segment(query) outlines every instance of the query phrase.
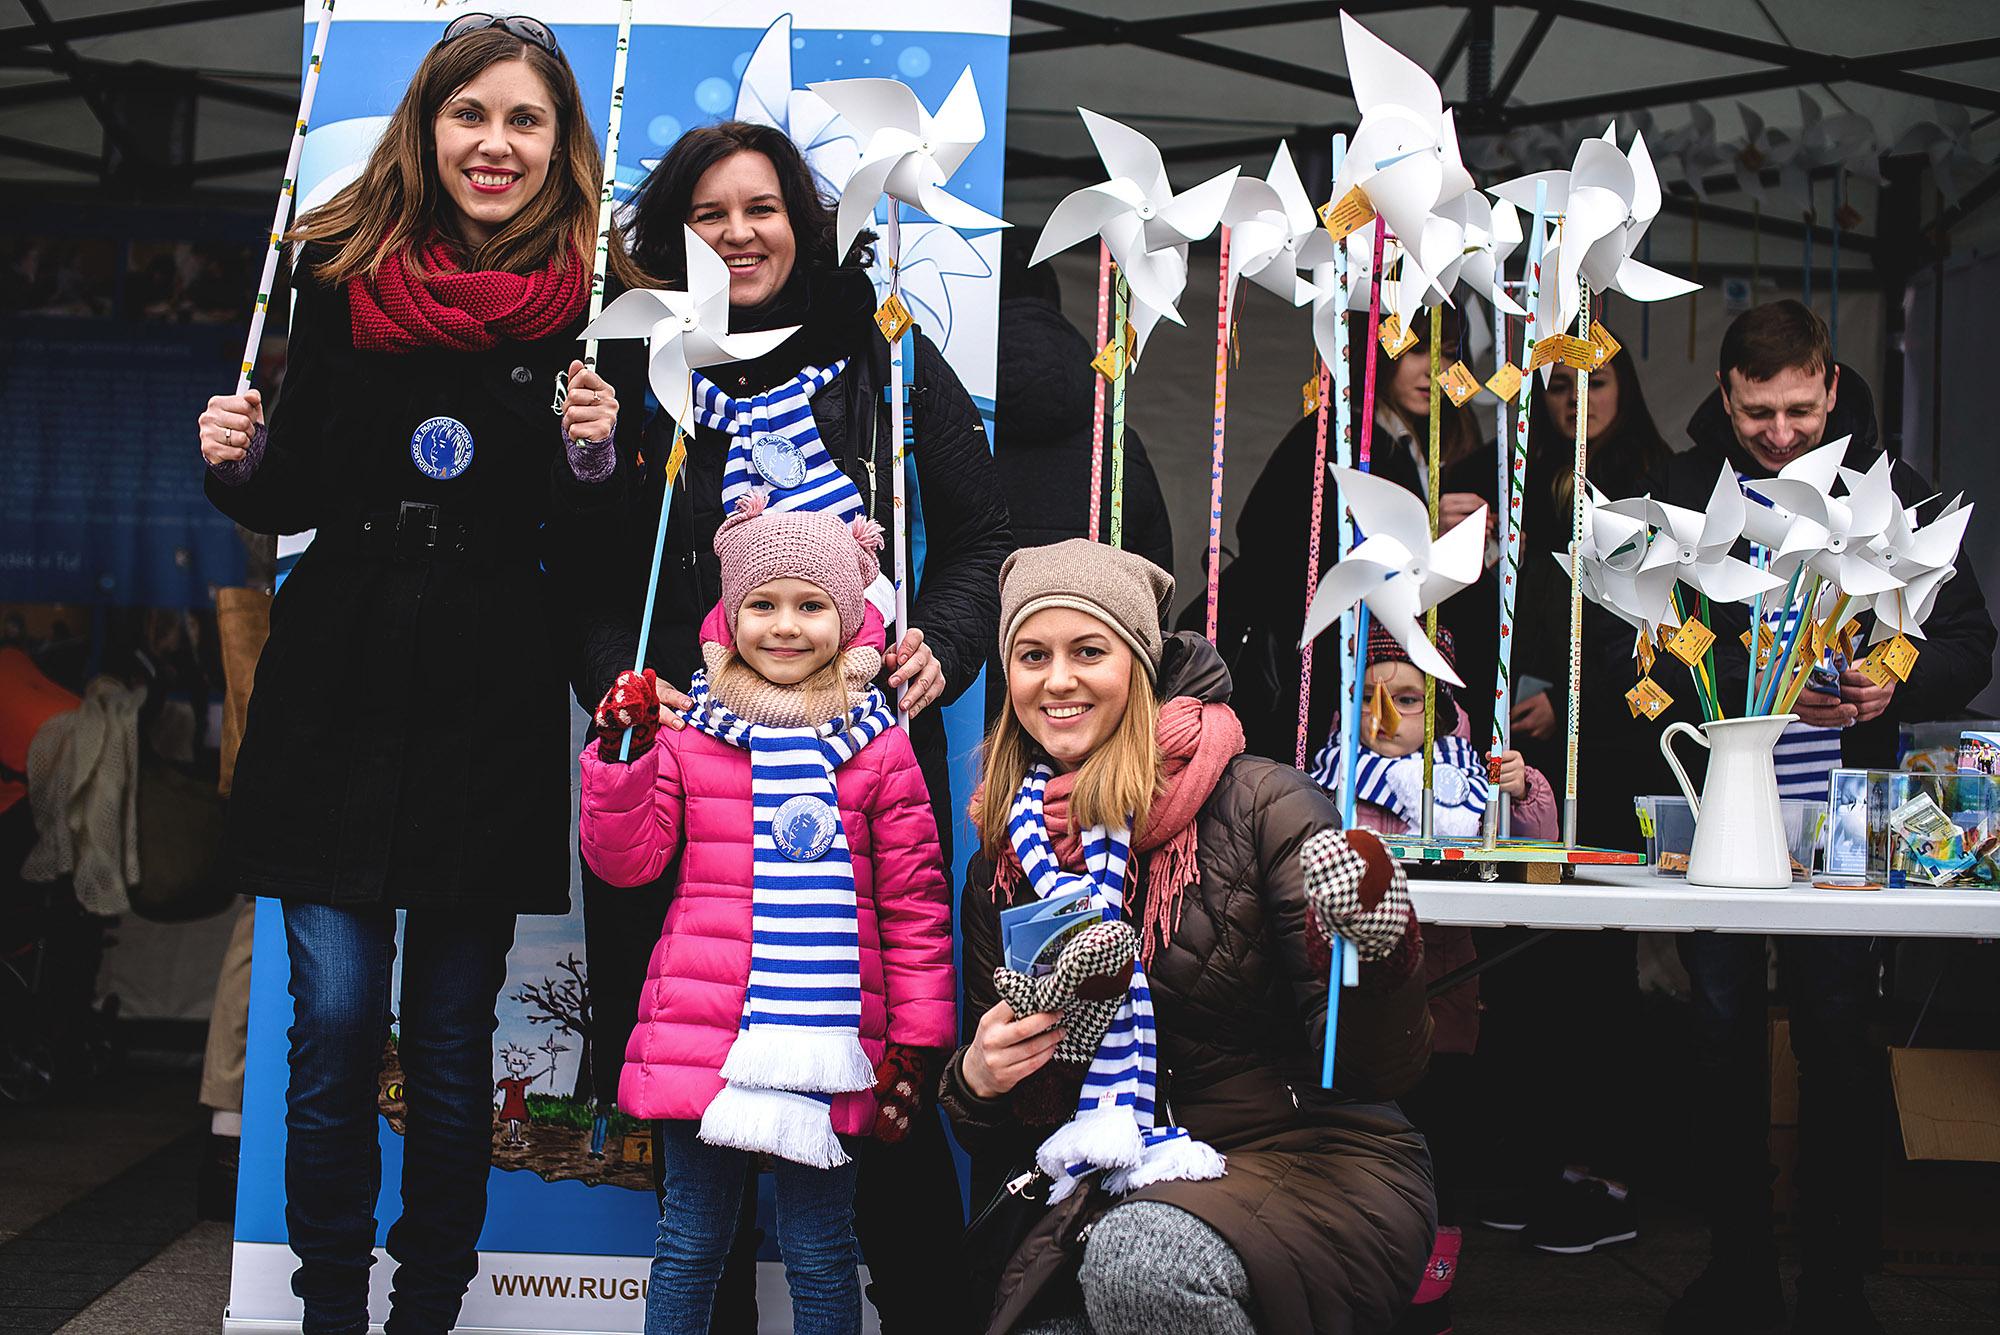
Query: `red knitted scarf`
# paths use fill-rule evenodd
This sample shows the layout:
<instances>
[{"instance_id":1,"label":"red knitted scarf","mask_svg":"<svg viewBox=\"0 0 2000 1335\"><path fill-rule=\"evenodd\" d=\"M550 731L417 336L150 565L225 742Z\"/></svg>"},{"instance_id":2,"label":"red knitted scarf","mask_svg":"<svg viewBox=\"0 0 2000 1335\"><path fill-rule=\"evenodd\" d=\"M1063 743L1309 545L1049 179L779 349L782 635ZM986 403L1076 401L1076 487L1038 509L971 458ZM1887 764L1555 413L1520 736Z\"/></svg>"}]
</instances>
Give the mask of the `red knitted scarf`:
<instances>
[{"instance_id":1,"label":"red knitted scarf","mask_svg":"<svg viewBox=\"0 0 2000 1335\"><path fill-rule=\"evenodd\" d=\"M1141 937L1143 959L1150 965L1156 947L1164 945L1178 925L1183 893L1200 875L1195 818L1212 793L1229 761L1246 749L1241 723L1226 705L1181 696L1162 704L1156 734L1162 751L1165 786L1133 840L1134 853L1142 854L1146 892ZM1060 865L1072 871L1084 871L1080 834L1070 828L1068 806L1077 776L1074 771L1053 776L1046 787L1043 812L1046 831ZM1024 874L1011 849L996 869L993 892L997 901L1010 897Z\"/></svg>"},{"instance_id":2,"label":"red knitted scarf","mask_svg":"<svg viewBox=\"0 0 2000 1335\"><path fill-rule=\"evenodd\" d=\"M504 337L529 342L555 334L574 321L586 302L590 283L589 267L576 252L535 273L460 270L445 243L434 237L420 251L424 277L414 277L398 255L387 256L373 279L358 277L349 281L353 344L357 350L401 353L429 346L471 352L495 347Z\"/></svg>"}]
</instances>

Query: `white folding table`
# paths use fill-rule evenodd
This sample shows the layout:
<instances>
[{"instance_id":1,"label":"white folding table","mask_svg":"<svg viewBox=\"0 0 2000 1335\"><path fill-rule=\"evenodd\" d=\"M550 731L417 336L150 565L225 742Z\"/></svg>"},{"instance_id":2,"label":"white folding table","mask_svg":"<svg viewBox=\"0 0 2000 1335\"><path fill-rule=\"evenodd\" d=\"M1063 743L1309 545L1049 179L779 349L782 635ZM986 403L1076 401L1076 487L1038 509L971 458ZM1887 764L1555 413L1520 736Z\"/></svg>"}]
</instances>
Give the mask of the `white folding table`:
<instances>
[{"instance_id":1,"label":"white folding table","mask_svg":"<svg viewBox=\"0 0 2000 1335\"><path fill-rule=\"evenodd\" d=\"M1555 885L1532 885L1519 880L1519 868L1501 865L1499 880L1429 878L1424 867L1410 867L1409 889L1420 921L1430 924L1481 927L1517 926L1557 930L1602 929L1675 932L1700 930L1781 935L1843 935L1921 937L2000 938L2000 891L1917 887L1875 890L1823 890L1802 882L1780 890L1701 889L1647 867L1578 867L1571 881Z\"/></svg>"}]
</instances>

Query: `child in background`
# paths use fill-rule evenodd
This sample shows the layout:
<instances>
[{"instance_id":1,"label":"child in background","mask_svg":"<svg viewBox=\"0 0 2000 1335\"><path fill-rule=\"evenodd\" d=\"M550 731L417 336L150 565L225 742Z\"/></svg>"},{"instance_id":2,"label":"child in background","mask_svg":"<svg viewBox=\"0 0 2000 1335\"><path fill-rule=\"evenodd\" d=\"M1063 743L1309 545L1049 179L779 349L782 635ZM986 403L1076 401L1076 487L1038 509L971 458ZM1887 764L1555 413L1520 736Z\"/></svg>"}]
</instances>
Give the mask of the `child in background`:
<instances>
[{"instance_id":1,"label":"child in background","mask_svg":"<svg viewBox=\"0 0 2000 1335\"><path fill-rule=\"evenodd\" d=\"M647 1335L703 1330L736 1227L750 1154L773 1155L780 1241L798 1330L858 1333L861 1313L852 1224L855 1168L842 1137L902 1138L922 1080L920 1049L949 1047L956 1037L950 909L931 805L910 744L873 679L882 667L883 621L862 595L878 573L879 525L819 511L766 512L764 493L752 491L716 534L724 597L703 627L705 669L690 684L693 707L664 720L651 673L623 673L597 714L597 736L582 753L581 844L585 860L610 885L644 885L680 858L675 891L650 967L619 1088L620 1107L662 1122L664 1202L644 1321ZM618 759L625 730L633 732L629 761Z\"/></svg>"},{"instance_id":2,"label":"child in background","mask_svg":"<svg viewBox=\"0 0 2000 1335\"><path fill-rule=\"evenodd\" d=\"M1428 1137L1433 1155L1441 1228L1417 1295L1396 1328L1395 1335L1444 1335L1452 1329L1448 1295L1457 1268L1463 1198L1471 1184L1467 1156L1473 1098L1471 1062L1479 1031L1478 983L1476 977L1430 999L1434 1051L1425 1081L1399 1100L1410 1118ZM1425 677L1391 635L1371 623L1357 758L1355 825L1384 833L1416 833L1421 825ZM1466 737L1466 722L1447 683L1437 682L1433 757L1434 833L1442 837L1477 838L1494 788L1509 794L1512 836L1536 840L1558 837L1557 809L1549 781L1512 749L1489 759ZM1470 928L1427 925L1423 925L1425 977L1431 983L1477 960ZM1315 761L1314 776L1332 793L1341 791L1338 724ZM1439 629L1437 648L1456 670L1450 632Z\"/></svg>"}]
</instances>

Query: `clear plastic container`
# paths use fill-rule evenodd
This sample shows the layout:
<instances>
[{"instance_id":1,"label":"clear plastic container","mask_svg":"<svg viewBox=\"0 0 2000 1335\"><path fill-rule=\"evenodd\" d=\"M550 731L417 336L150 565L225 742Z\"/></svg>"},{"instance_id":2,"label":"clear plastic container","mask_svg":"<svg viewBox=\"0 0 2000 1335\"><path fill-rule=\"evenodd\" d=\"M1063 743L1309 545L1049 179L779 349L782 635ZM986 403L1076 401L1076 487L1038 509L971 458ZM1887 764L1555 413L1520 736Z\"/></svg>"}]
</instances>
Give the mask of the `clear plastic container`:
<instances>
[{"instance_id":1,"label":"clear plastic container","mask_svg":"<svg viewBox=\"0 0 2000 1335\"><path fill-rule=\"evenodd\" d=\"M1685 876L1685 859L1691 849L1696 824L1689 804L1684 796L1652 795L1635 797L1635 813L1647 842L1647 860L1658 875ZM1827 803L1809 799L1784 799L1779 803L1793 862L1810 873L1823 840ZM1680 865L1672 871L1661 866L1661 854L1679 855Z\"/></svg>"}]
</instances>

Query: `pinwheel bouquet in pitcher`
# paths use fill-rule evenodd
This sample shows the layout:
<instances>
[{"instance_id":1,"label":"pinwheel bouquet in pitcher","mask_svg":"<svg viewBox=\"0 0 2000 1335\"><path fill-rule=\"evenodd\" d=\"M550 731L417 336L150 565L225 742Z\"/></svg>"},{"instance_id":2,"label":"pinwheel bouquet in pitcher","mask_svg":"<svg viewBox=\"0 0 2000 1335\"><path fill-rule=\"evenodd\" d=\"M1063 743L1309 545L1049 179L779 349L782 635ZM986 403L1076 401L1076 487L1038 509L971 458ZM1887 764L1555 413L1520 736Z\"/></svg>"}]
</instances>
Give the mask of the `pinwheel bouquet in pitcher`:
<instances>
[{"instance_id":1,"label":"pinwheel bouquet in pitcher","mask_svg":"<svg viewBox=\"0 0 2000 1335\"><path fill-rule=\"evenodd\" d=\"M1634 627L1638 680L1625 696L1633 714L1656 719L1673 701L1654 675L1664 654L1685 665L1705 722L1672 724L1661 739L1663 750L1696 812L1696 833L1688 871L1690 883L1775 887L1790 883L1789 853L1779 815L1773 749L1803 691L1818 688L1837 693L1841 674L1852 667L1880 685L1908 679L1937 591L1950 578L1972 507L1955 497L1925 524L1893 492L1887 454L1862 473L1842 466L1848 442L1844 437L1805 454L1770 479L1737 479L1725 465L1703 513L1641 497L1610 502L1592 488L1581 542L1574 555L1585 595ZM1742 698L1720 689L1717 652L1733 653L1710 628L1712 601L1751 604L1750 625L1739 639L1749 665ZM1684 733L1714 752L1699 800L1669 744ZM1555 557L1568 571L1572 558Z\"/></svg>"}]
</instances>

